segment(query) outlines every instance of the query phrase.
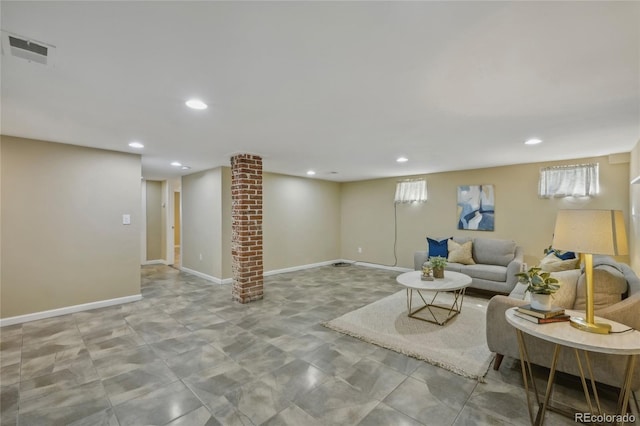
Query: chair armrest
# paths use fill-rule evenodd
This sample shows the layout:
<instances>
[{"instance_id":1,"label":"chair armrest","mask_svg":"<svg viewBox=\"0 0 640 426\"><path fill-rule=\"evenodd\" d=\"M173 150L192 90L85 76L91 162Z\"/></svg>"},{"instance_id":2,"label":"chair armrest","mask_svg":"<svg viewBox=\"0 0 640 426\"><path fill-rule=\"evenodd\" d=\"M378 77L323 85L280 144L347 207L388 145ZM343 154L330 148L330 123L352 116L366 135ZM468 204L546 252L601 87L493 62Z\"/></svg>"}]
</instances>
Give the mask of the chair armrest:
<instances>
[{"instance_id":1,"label":"chair armrest","mask_svg":"<svg viewBox=\"0 0 640 426\"><path fill-rule=\"evenodd\" d=\"M521 270L522 266L524 262L524 251L522 247L517 246L515 251L515 255L513 260L507 265L507 272L506 283L510 290L511 291L515 286L518 280L518 278L514 275L522 271Z\"/></svg>"},{"instance_id":2,"label":"chair armrest","mask_svg":"<svg viewBox=\"0 0 640 426\"><path fill-rule=\"evenodd\" d=\"M414 252L414 269L417 270L421 270L422 268L423 263L427 261L428 257L428 251L418 251Z\"/></svg>"},{"instance_id":3,"label":"chair armrest","mask_svg":"<svg viewBox=\"0 0 640 426\"><path fill-rule=\"evenodd\" d=\"M498 295L491 298L487 306L486 321L486 336L489 349L494 352L510 356L517 356L518 349L516 335L513 328L506 320L505 313L507 309L514 307L526 305L527 301L516 299L501 295Z\"/></svg>"}]
</instances>

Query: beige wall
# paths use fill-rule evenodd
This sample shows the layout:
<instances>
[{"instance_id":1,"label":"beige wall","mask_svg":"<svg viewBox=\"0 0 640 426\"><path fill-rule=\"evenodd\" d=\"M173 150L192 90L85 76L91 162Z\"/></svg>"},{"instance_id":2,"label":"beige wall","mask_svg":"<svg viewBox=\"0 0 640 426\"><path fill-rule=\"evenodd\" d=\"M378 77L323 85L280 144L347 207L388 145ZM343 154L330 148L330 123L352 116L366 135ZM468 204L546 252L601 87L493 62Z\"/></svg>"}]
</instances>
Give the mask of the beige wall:
<instances>
[{"instance_id":1,"label":"beige wall","mask_svg":"<svg viewBox=\"0 0 640 426\"><path fill-rule=\"evenodd\" d=\"M181 193L182 201L182 238L183 244L181 266L213 277L220 278L222 274L222 188L222 168L216 168L182 177Z\"/></svg>"},{"instance_id":2,"label":"beige wall","mask_svg":"<svg viewBox=\"0 0 640 426\"><path fill-rule=\"evenodd\" d=\"M263 195L264 270L268 271L338 259L340 252L340 183L269 173L263 173Z\"/></svg>"},{"instance_id":3,"label":"beige wall","mask_svg":"<svg viewBox=\"0 0 640 426\"><path fill-rule=\"evenodd\" d=\"M4 318L81 304L140 294L140 273L139 264L141 221L140 188L141 164L139 155L120 153L89 148L3 136L0 140L1 170L1 295L0 316ZM122 225L122 214L131 214L131 225Z\"/></svg>"},{"instance_id":4,"label":"beige wall","mask_svg":"<svg viewBox=\"0 0 640 426\"><path fill-rule=\"evenodd\" d=\"M339 258L340 206L340 183L269 173L263 173L263 224L264 270L269 271L332 260ZM223 279L232 277L231 262L231 171L229 167L224 167L183 177L182 192L183 228L182 226L184 266L202 273ZM209 264L205 261L199 261L197 256L201 251L206 256L213 254L213 263Z\"/></svg>"},{"instance_id":5,"label":"beige wall","mask_svg":"<svg viewBox=\"0 0 640 426\"><path fill-rule=\"evenodd\" d=\"M231 167L222 167L222 219L221 223L222 227L221 233L222 237L221 245L222 255L222 278L232 278L232 256L231 251L232 227L231 212L232 214L231 201Z\"/></svg>"},{"instance_id":6,"label":"beige wall","mask_svg":"<svg viewBox=\"0 0 640 426\"><path fill-rule=\"evenodd\" d=\"M630 195L631 212L627 234L629 238L630 264L636 273L640 274L640 181L637 184L629 185L630 189L629 193ZM630 171L630 180L640 176L640 140L635 146L631 152Z\"/></svg>"},{"instance_id":7,"label":"beige wall","mask_svg":"<svg viewBox=\"0 0 640 426\"><path fill-rule=\"evenodd\" d=\"M146 260L157 260L164 259L162 252L162 235L163 231L162 222L162 181L145 181L146 187Z\"/></svg>"},{"instance_id":8,"label":"beige wall","mask_svg":"<svg viewBox=\"0 0 640 426\"><path fill-rule=\"evenodd\" d=\"M180 245L180 192L174 191L174 245Z\"/></svg>"},{"instance_id":9,"label":"beige wall","mask_svg":"<svg viewBox=\"0 0 640 426\"><path fill-rule=\"evenodd\" d=\"M628 221L629 205L629 163L610 164L608 156L594 158L585 158L568 161L537 163L482 169L431 174L426 175L429 200L423 204L397 206L398 239L397 244L398 266L413 268L413 251L421 249L426 245L425 236L443 237L462 236L514 239L525 248L525 262L535 264L543 255L543 249L551 244L557 209L570 208L617 209L623 210ZM341 257L351 259L387 264L394 264L394 207L393 200L397 178L390 178L342 184ZM599 161L601 194L587 200L565 199L539 199L537 195L538 174L541 167L560 164L572 164ZM496 214L495 219L495 232L457 230L456 203L458 186L468 184L493 184L495 189ZM357 247L362 247L362 253L358 253Z\"/></svg>"}]
</instances>

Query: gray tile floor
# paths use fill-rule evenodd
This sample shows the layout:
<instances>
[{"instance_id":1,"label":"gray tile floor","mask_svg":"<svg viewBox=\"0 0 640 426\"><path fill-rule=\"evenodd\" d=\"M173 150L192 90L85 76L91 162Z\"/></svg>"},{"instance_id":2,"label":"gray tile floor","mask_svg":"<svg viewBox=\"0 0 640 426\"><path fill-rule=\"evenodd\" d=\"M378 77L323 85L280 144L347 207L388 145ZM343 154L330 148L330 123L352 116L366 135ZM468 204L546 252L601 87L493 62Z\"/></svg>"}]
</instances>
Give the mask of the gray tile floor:
<instances>
[{"instance_id":1,"label":"gray tile floor","mask_svg":"<svg viewBox=\"0 0 640 426\"><path fill-rule=\"evenodd\" d=\"M265 278L265 299L244 306L230 301L230 286L215 285L163 265L142 268L143 301L0 328L1 392L1 425L221 425L527 425L528 417L518 362L506 358L499 372L491 370L482 384L411 358L326 329L319 324L402 289L395 282L395 272L355 266L337 268L330 266ZM577 382L570 379L558 386L554 395L558 402L581 406L581 392ZM549 413L548 425L575 424L571 420Z\"/></svg>"}]
</instances>

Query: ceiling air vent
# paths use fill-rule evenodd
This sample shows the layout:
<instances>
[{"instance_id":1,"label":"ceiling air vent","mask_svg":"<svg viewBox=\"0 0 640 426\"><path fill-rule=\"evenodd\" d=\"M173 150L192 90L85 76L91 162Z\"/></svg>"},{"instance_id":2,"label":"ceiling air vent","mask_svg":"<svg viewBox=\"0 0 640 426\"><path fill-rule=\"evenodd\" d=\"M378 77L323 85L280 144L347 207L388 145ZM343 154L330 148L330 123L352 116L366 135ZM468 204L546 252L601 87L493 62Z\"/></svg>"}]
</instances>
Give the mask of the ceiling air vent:
<instances>
[{"instance_id":1,"label":"ceiling air vent","mask_svg":"<svg viewBox=\"0 0 640 426\"><path fill-rule=\"evenodd\" d=\"M10 52L10 56L21 58L30 62L34 62L45 65L51 65L52 53L56 50L54 46L10 33L2 31L2 36L3 54Z\"/></svg>"}]
</instances>

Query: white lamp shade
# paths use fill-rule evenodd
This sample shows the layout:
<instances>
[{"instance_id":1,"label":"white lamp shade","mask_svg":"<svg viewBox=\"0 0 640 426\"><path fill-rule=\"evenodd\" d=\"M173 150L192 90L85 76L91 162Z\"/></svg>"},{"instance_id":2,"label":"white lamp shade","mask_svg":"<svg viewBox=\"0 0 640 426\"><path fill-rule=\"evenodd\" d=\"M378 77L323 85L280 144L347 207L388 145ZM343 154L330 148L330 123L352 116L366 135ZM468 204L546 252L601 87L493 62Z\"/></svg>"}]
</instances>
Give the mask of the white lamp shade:
<instances>
[{"instance_id":1,"label":"white lamp shade","mask_svg":"<svg viewBox=\"0 0 640 426\"><path fill-rule=\"evenodd\" d=\"M556 219L553 243L554 248L582 253L618 256L628 254L628 247L624 223L624 217L622 211L618 210L559 210Z\"/></svg>"}]
</instances>

